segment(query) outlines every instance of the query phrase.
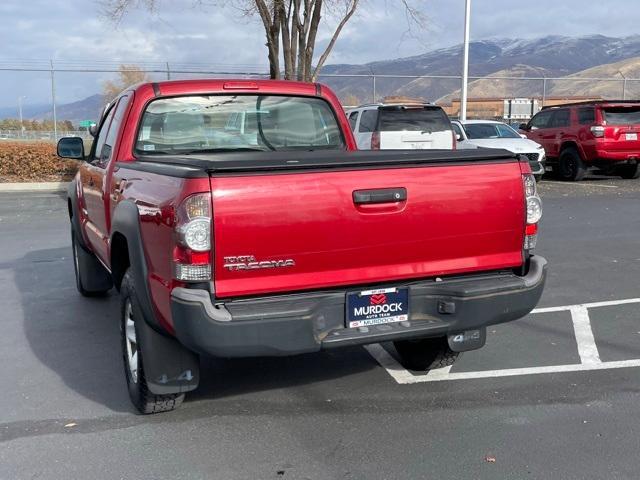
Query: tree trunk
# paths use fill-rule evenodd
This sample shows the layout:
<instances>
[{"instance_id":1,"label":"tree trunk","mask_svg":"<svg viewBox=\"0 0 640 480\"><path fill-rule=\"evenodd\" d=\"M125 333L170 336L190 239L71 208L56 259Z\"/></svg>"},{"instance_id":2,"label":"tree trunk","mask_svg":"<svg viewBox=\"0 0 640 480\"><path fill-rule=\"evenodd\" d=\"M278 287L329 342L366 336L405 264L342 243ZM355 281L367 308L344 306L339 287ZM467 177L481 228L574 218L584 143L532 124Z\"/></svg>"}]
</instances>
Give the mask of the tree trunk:
<instances>
[{"instance_id":1,"label":"tree trunk","mask_svg":"<svg viewBox=\"0 0 640 480\"><path fill-rule=\"evenodd\" d=\"M320 22L323 5L323 0L312 0L312 6L311 19L308 31L308 35L306 41L306 46L304 56L305 57L304 74L303 81L312 82L312 63L318 27Z\"/></svg>"}]
</instances>

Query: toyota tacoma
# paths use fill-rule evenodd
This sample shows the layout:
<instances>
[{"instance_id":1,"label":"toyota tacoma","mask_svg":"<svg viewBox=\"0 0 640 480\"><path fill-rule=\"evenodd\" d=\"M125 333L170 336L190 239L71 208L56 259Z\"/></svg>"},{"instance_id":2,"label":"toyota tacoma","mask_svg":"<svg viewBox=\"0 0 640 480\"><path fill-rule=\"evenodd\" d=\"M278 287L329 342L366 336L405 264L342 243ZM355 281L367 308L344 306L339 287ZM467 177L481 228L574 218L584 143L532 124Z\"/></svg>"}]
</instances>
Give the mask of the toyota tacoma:
<instances>
[{"instance_id":1,"label":"toyota tacoma","mask_svg":"<svg viewBox=\"0 0 640 480\"><path fill-rule=\"evenodd\" d=\"M59 156L84 160L67 193L77 290L84 296L103 295L114 287L120 294L121 347L130 399L142 414L174 409L199 384L199 356L242 357L293 355L356 345L391 341L406 368L423 370L451 364L459 353L483 347L487 326L512 321L527 315L538 303L546 279L546 260L533 254L542 207L528 162L504 150L437 151L358 151L342 107L330 89L320 84L277 81L223 80L191 80L141 84L124 91L104 109L87 154L81 138L62 138L58 145Z\"/></svg>"}]
</instances>

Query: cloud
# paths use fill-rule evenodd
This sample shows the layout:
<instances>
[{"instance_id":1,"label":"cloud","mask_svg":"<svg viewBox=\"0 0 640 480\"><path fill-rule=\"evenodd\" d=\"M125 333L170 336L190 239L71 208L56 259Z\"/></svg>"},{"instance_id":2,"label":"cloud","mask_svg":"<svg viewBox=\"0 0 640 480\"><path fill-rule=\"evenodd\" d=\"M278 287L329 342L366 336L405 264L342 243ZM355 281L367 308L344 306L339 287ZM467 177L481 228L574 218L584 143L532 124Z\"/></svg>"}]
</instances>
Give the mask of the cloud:
<instances>
[{"instance_id":1,"label":"cloud","mask_svg":"<svg viewBox=\"0 0 640 480\"><path fill-rule=\"evenodd\" d=\"M46 65L51 58L58 64L118 66L119 62L161 66L167 61L177 66L193 63L206 65L209 70L224 69L267 70L264 32L258 20L244 17L236 10L215 8L195 9L193 0L177 0L163 3L157 13L151 14L142 10L132 10L117 28L103 19L97 0L31 1L4 0L0 2L0 16L5 26L0 32L0 64L13 63ZM428 23L426 29L409 29L405 12L399 0L367 0L352 21L347 25L328 63L359 63L418 54L424 51L459 43L462 37L464 0L414 0L415 5L423 4ZM481 39L493 37L530 38L553 34L576 35L599 33L611 36L635 35L638 16L629 14L636 9L637 0L618 0L614 10L605 1L597 4L580 0L539 0L535 2L519 2L512 0L473 0L472 39ZM19 95L27 95L33 104L51 101L48 73L22 73L0 72L0 105L14 105ZM60 73L58 77L58 96L61 102L74 100L96 92L109 74L80 73L72 74ZM328 21L319 35L318 54L328 42L335 20L327 16Z\"/></svg>"}]
</instances>

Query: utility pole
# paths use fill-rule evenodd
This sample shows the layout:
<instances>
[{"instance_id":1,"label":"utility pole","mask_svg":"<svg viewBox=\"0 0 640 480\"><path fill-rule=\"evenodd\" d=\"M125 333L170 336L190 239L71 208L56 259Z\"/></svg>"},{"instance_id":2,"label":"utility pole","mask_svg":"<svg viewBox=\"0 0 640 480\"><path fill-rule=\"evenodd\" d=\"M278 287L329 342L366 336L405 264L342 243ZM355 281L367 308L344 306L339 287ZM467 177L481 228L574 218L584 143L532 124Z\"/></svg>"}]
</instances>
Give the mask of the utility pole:
<instances>
[{"instance_id":1,"label":"utility pole","mask_svg":"<svg viewBox=\"0 0 640 480\"><path fill-rule=\"evenodd\" d=\"M54 69L53 62L54 61L50 60L51 72L51 85L52 105L52 109L54 129L54 139L57 143L58 138L57 127L56 98L55 79L55 74Z\"/></svg>"},{"instance_id":2,"label":"utility pole","mask_svg":"<svg viewBox=\"0 0 640 480\"><path fill-rule=\"evenodd\" d=\"M465 121L467 118L468 83L469 65L469 50L470 30L471 8L471 0L466 0L465 11L464 44L463 45L463 69L461 93L460 114L459 116L461 121Z\"/></svg>"},{"instance_id":3,"label":"utility pole","mask_svg":"<svg viewBox=\"0 0 640 480\"><path fill-rule=\"evenodd\" d=\"M24 96L18 96L18 109L20 125L20 136L23 137L24 135L23 117L22 104L22 100L27 98Z\"/></svg>"}]
</instances>

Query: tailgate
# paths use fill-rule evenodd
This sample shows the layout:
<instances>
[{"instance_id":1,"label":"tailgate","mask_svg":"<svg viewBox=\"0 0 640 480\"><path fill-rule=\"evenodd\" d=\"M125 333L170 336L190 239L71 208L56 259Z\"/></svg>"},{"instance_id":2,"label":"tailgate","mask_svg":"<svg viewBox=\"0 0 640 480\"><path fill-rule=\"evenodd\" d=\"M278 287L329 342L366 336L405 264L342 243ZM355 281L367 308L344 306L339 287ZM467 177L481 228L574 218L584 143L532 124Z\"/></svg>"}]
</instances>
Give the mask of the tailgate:
<instances>
[{"instance_id":1,"label":"tailgate","mask_svg":"<svg viewBox=\"0 0 640 480\"><path fill-rule=\"evenodd\" d=\"M602 116L605 123L605 133L603 143L603 148L610 151L629 152L635 152L640 153L640 106L614 106L602 108Z\"/></svg>"},{"instance_id":2,"label":"tailgate","mask_svg":"<svg viewBox=\"0 0 640 480\"><path fill-rule=\"evenodd\" d=\"M214 276L216 296L220 298L329 288L348 285L361 285L515 267L522 264L522 248L525 212L520 164L513 162L453 164L390 168L249 174L231 176L212 174L211 185L213 194ZM354 190L406 189L406 200L389 203L355 204Z\"/></svg>"}]
</instances>

